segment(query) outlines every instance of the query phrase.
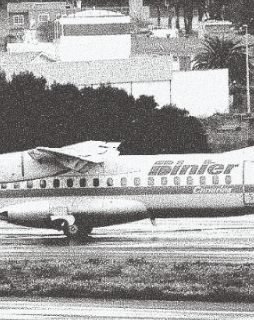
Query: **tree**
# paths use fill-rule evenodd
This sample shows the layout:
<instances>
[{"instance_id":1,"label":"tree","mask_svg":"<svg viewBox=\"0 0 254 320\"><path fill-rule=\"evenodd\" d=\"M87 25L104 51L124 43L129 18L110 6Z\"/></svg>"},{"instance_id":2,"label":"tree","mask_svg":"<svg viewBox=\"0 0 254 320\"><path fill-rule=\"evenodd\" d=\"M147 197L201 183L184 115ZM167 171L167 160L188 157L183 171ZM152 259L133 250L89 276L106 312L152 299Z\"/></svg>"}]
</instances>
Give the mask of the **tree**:
<instances>
[{"instance_id":1,"label":"tree","mask_svg":"<svg viewBox=\"0 0 254 320\"><path fill-rule=\"evenodd\" d=\"M155 109L142 117L131 125L125 139L120 146L120 150L121 154L169 154L201 152L208 152L208 148L206 138L205 131L200 122L195 118L189 116L187 111L180 109L173 105L167 105L160 109Z\"/></svg>"},{"instance_id":2,"label":"tree","mask_svg":"<svg viewBox=\"0 0 254 320\"><path fill-rule=\"evenodd\" d=\"M225 19L232 21L235 25L240 26L247 24L249 28L249 31L252 35L254 32L254 1L252 0L233 0L229 1L228 2L225 7Z\"/></svg>"},{"instance_id":3,"label":"tree","mask_svg":"<svg viewBox=\"0 0 254 320\"><path fill-rule=\"evenodd\" d=\"M239 84L246 84L246 60L245 45L241 44L240 40L235 42L234 40L226 38L212 37L207 37L203 42L203 50L195 56L193 69L197 69L201 70L208 69L216 69L229 68L229 78L230 84L236 83ZM250 62L249 65L250 71L254 68Z\"/></svg>"}]
</instances>

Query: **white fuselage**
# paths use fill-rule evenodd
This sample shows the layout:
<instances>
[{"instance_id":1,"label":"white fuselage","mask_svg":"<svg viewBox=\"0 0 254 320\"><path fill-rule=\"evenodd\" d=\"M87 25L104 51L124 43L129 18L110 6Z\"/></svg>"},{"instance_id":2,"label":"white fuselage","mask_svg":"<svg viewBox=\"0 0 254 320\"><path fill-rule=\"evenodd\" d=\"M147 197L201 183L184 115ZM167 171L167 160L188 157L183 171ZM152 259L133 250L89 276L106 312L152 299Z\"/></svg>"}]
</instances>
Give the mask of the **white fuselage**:
<instances>
[{"instance_id":1,"label":"white fuselage","mask_svg":"<svg viewBox=\"0 0 254 320\"><path fill-rule=\"evenodd\" d=\"M79 221L83 221L93 226L101 226L138 220L147 217L174 217L197 216L222 216L248 214L253 213L254 197L254 164L252 157L253 148L247 148L242 150L220 154L159 155L149 156L120 156L109 159L102 164L93 165L87 173L71 172L41 179L7 183L2 183L0 187L0 207L3 212L8 212L8 221L29 225L40 226L52 216L59 217L72 214Z\"/></svg>"}]
</instances>

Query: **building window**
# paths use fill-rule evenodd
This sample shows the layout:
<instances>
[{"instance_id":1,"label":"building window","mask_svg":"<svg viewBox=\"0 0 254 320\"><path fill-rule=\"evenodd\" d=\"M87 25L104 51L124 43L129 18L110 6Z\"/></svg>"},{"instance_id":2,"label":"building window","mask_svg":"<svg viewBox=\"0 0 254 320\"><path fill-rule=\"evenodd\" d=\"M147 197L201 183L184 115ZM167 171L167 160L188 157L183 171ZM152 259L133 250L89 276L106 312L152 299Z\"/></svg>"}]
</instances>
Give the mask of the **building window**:
<instances>
[{"instance_id":1,"label":"building window","mask_svg":"<svg viewBox=\"0 0 254 320\"><path fill-rule=\"evenodd\" d=\"M27 188L31 188L29 189L33 188L33 181L27 181Z\"/></svg>"},{"instance_id":2,"label":"building window","mask_svg":"<svg viewBox=\"0 0 254 320\"><path fill-rule=\"evenodd\" d=\"M1 189L7 189L7 184L6 183L2 183L1 185Z\"/></svg>"},{"instance_id":3,"label":"building window","mask_svg":"<svg viewBox=\"0 0 254 320\"><path fill-rule=\"evenodd\" d=\"M162 177L161 180L161 185L163 186L167 186L168 181L167 178L168 177Z\"/></svg>"},{"instance_id":4,"label":"building window","mask_svg":"<svg viewBox=\"0 0 254 320\"><path fill-rule=\"evenodd\" d=\"M187 185L189 186L193 185L193 177L192 176L188 176L187 179Z\"/></svg>"},{"instance_id":5,"label":"building window","mask_svg":"<svg viewBox=\"0 0 254 320\"><path fill-rule=\"evenodd\" d=\"M41 13L43 14L39 14L38 17L38 21L39 23L48 22L50 20L49 15L48 13Z\"/></svg>"},{"instance_id":6,"label":"building window","mask_svg":"<svg viewBox=\"0 0 254 320\"><path fill-rule=\"evenodd\" d=\"M218 185L219 183L219 176L215 175L213 176L212 177L212 182L214 185Z\"/></svg>"},{"instance_id":7,"label":"building window","mask_svg":"<svg viewBox=\"0 0 254 320\"><path fill-rule=\"evenodd\" d=\"M72 186L73 188L73 179L67 179L67 187L71 188Z\"/></svg>"},{"instance_id":8,"label":"building window","mask_svg":"<svg viewBox=\"0 0 254 320\"><path fill-rule=\"evenodd\" d=\"M126 177L122 177L121 180L121 185L122 187L126 187L127 185L127 178Z\"/></svg>"},{"instance_id":9,"label":"building window","mask_svg":"<svg viewBox=\"0 0 254 320\"><path fill-rule=\"evenodd\" d=\"M134 178L134 185L136 186L140 186L141 182L140 178L139 177L135 177L137 178Z\"/></svg>"},{"instance_id":10,"label":"building window","mask_svg":"<svg viewBox=\"0 0 254 320\"><path fill-rule=\"evenodd\" d=\"M86 179L85 178L81 178L79 183L80 187L83 187L81 188L86 187Z\"/></svg>"},{"instance_id":11,"label":"building window","mask_svg":"<svg viewBox=\"0 0 254 320\"><path fill-rule=\"evenodd\" d=\"M154 186L154 178L152 177L148 177L148 186Z\"/></svg>"},{"instance_id":12,"label":"building window","mask_svg":"<svg viewBox=\"0 0 254 320\"><path fill-rule=\"evenodd\" d=\"M174 185L179 186L180 186L180 177L174 177Z\"/></svg>"},{"instance_id":13,"label":"building window","mask_svg":"<svg viewBox=\"0 0 254 320\"><path fill-rule=\"evenodd\" d=\"M99 179L98 178L94 178L93 181L93 185L94 187L98 187L99 185Z\"/></svg>"},{"instance_id":14,"label":"building window","mask_svg":"<svg viewBox=\"0 0 254 320\"><path fill-rule=\"evenodd\" d=\"M107 181L107 186L111 186L109 187L113 186L113 179L112 178L108 178Z\"/></svg>"},{"instance_id":15,"label":"building window","mask_svg":"<svg viewBox=\"0 0 254 320\"><path fill-rule=\"evenodd\" d=\"M22 15L15 15L17 16L13 16L13 24L16 25L23 25L24 23L24 16Z\"/></svg>"},{"instance_id":16,"label":"building window","mask_svg":"<svg viewBox=\"0 0 254 320\"><path fill-rule=\"evenodd\" d=\"M46 180L40 180L40 187L42 188L46 188Z\"/></svg>"},{"instance_id":17,"label":"building window","mask_svg":"<svg viewBox=\"0 0 254 320\"><path fill-rule=\"evenodd\" d=\"M232 183L232 180L230 175L226 175L225 179L225 183L228 185Z\"/></svg>"},{"instance_id":18,"label":"building window","mask_svg":"<svg viewBox=\"0 0 254 320\"><path fill-rule=\"evenodd\" d=\"M60 180L58 179L54 179L53 182L53 187L55 188L59 188L60 186Z\"/></svg>"}]
</instances>

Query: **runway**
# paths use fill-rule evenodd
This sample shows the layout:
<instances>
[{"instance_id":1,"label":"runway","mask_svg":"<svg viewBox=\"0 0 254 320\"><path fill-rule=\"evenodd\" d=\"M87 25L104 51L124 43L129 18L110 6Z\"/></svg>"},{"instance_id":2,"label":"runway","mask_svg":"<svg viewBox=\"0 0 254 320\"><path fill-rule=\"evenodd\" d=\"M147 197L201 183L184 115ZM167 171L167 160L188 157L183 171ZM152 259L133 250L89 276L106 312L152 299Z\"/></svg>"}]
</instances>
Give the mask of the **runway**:
<instances>
[{"instance_id":1,"label":"runway","mask_svg":"<svg viewBox=\"0 0 254 320\"><path fill-rule=\"evenodd\" d=\"M254 263L254 221L252 217L233 217L235 218L175 219L157 219L157 226L153 227L148 219L139 222L116 226L94 229L86 243L73 242L69 243L61 232L14 227L4 223L0 225L0 260L11 259L50 259L54 258L65 259L69 257L77 258L82 257L92 258L97 257L108 259L115 258L143 257L147 260L159 259L163 261L196 261L232 263Z\"/></svg>"},{"instance_id":2,"label":"runway","mask_svg":"<svg viewBox=\"0 0 254 320\"><path fill-rule=\"evenodd\" d=\"M174 261L196 261L230 263L254 263L254 222L252 217L234 217L236 218L192 219L158 219L156 228L152 226L149 220L123 225L94 229L91 236L86 243L68 243L62 233L48 230L27 229L9 225L5 223L0 223L0 260L9 260L68 259L99 258L112 259L143 258L147 260ZM73 299L5 298L1 297L0 310L0 319L13 320L34 319L38 320L59 319L122 319L200 319L205 320L254 319L254 304L212 303L190 302L136 301L117 300L112 301L80 299Z\"/></svg>"},{"instance_id":3,"label":"runway","mask_svg":"<svg viewBox=\"0 0 254 320\"><path fill-rule=\"evenodd\" d=\"M27 320L34 319L38 320L71 319L102 319L106 320L119 319L123 320L136 319L159 319L161 320L166 319L179 320L184 319L203 320L207 319L212 320L230 320L234 319L241 320L249 320L254 318L254 305L246 304L230 304L190 302L172 302L150 301L118 301L114 300L110 301L100 300L78 299L66 300L68 299L39 299L23 300L18 298L14 301L5 298L1 300L0 309L0 319L17 320Z\"/></svg>"}]
</instances>

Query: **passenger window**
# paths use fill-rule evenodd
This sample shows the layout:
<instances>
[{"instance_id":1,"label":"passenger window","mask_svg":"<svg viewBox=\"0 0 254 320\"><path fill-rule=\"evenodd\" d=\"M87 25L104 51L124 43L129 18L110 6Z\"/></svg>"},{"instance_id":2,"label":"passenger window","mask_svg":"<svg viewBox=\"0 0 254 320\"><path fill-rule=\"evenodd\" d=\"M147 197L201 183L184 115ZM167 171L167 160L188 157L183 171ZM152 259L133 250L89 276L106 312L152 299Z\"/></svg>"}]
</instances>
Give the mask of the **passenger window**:
<instances>
[{"instance_id":1,"label":"passenger window","mask_svg":"<svg viewBox=\"0 0 254 320\"><path fill-rule=\"evenodd\" d=\"M126 177L122 177L121 180L121 185L122 187L126 187L127 185L127 178Z\"/></svg>"},{"instance_id":2,"label":"passenger window","mask_svg":"<svg viewBox=\"0 0 254 320\"><path fill-rule=\"evenodd\" d=\"M55 188L59 188L60 186L60 180L58 179L54 179L53 182L53 187Z\"/></svg>"},{"instance_id":3,"label":"passenger window","mask_svg":"<svg viewBox=\"0 0 254 320\"><path fill-rule=\"evenodd\" d=\"M174 177L174 185L179 186L180 186L180 177Z\"/></svg>"},{"instance_id":4,"label":"passenger window","mask_svg":"<svg viewBox=\"0 0 254 320\"><path fill-rule=\"evenodd\" d=\"M107 186L111 186L109 187L113 186L113 179L112 178L108 178L107 181Z\"/></svg>"},{"instance_id":5,"label":"passenger window","mask_svg":"<svg viewBox=\"0 0 254 320\"><path fill-rule=\"evenodd\" d=\"M42 188L46 188L46 180L40 180L40 187Z\"/></svg>"},{"instance_id":6,"label":"passenger window","mask_svg":"<svg viewBox=\"0 0 254 320\"><path fill-rule=\"evenodd\" d=\"M228 185L232 183L232 179L230 175L226 175L225 179L225 183Z\"/></svg>"},{"instance_id":7,"label":"passenger window","mask_svg":"<svg viewBox=\"0 0 254 320\"><path fill-rule=\"evenodd\" d=\"M205 186L206 184L206 177L204 176L200 176L200 184L201 186Z\"/></svg>"},{"instance_id":8,"label":"passenger window","mask_svg":"<svg viewBox=\"0 0 254 320\"><path fill-rule=\"evenodd\" d=\"M154 178L152 177L148 177L148 186L154 186Z\"/></svg>"},{"instance_id":9,"label":"passenger window","mask_svg":"<svg viewBox=\"0 0 254 320\"><path fill-rule=\"evenodd\" d=\"M98 187L99 185L99 179L98 178L94 178L93 181L93 185L94 187Z\"/></svg>"},{"instance_id":10,"label":"passenger window","mask_svg":"<svg viewBox=\"0 0 254 320\"><path fill-rule=\"evenodd\" d=\"M161 184L162 186L166 186L168 182L167 177L162 177L161 180Z\"/></svg>"},{"instance_id":11,"label":"passenger window","mask_svg":"<svg viewBox=\"0 0 254 320\"><path fill-rule=\"evenodd\" d=\"M213 176L212 177L212 184L218 185L219 183L219 176L215 175Z\"/></svg>"},{"instance_id":12,"label":"passenger window","mask_svg":"<svg viewBox=\"0 0 254 320\"><path fill-rule=\"evenodd\" d=\"M141 182L140 178L136 177L135 179L134 177L134 185L136 186L140 186Z\"/></svg>"},{"instance_id":13,"label":"passenger window","mask_svg":"<svg viewBox=\"0 0 254 320\"><path fill-rule=\"evenodd\" d=\"M73 179L67 179L67 187L70 187L68 188L73 187Z\"/></svg>"},{"instance_id":14,"label":"passenger window","mask_svg":"<svg viewBox=\"0 0 254 320\"><path fill-rule=\"evenodd\" d=\"M31 188L29 189L33 188L33 181L27 181L27 188Z\"/></svg>"},{"instance_id":15,"label":"passenger window","mask_svg":"<svg viewBox=\"0 0 254 320\"><path fill-rule=\"evenodd\" d=\"M85 178L81 178L79 183L80 187L83 187L81 188L86 187L86 179Z\"/></svg>"},{"instance_id":16,"label":"passenger window","mask_svg":"<svg viewBox=\"0 0 254 320\"><path fill-rule=\"evenodd\" d=\"M187 185L189 186L193 185L193 177L192 176L188 176L187 179Z\"/></svg>"},{"instance_id":17,"label":"passenger window","mask_svg":"<svg viewBox=\"0 0 254 320\"><path fill-rule=\"evenodd\" d=\"M14 189L16 189L20 188L20 184L21 183L17 182L15 183L14 184Z\"/></svg>"}]
</instances>

